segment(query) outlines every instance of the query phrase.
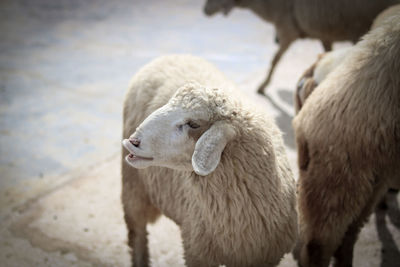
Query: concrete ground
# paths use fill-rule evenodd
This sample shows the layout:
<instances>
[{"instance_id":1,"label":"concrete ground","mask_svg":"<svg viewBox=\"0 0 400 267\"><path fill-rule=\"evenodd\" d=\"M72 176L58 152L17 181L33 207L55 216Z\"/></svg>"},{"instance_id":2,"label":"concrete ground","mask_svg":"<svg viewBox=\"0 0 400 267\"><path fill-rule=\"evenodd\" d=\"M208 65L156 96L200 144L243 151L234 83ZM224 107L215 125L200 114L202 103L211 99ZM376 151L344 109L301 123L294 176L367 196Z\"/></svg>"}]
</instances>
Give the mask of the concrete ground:
<instances>
[{"instance_id":1,"label":"concrete ground","mask_svg":"<svg viewBox=\"0 0 400 267\"><path fill-rule=\"evenodd\" d=\"M129 258L120 200L120 164L121 110L124 93L131 77L141 66L157 56L172 53L188 53L204 57L216 65L255 101L261 103L276 119L277 124L285 133L286 148L297 177L296 158L291 121L293 114L292 94L297 79L322 51L322 47L318 42L310 40L297 41L284 56L275 73L266 98L256 95L256 87L263 79L275 49L273 27L263 22L248 11L235 9L229 17L217 16L208 19L202 12L203 1L187 0L123 0L116 1L96 0L1 0L0 6L0 143L0 266L129 266ZM388 209L376 212L362 231L355 250L354 266L400 266L400 224L399 197L393 194L389 198ZM178 226L163 217L158 223L149 226L152 266L184 266ZM291 256L287 255L279 266L296 266ZM334 47L349 45L339 44Z\"/></svg>"}]
</instances>

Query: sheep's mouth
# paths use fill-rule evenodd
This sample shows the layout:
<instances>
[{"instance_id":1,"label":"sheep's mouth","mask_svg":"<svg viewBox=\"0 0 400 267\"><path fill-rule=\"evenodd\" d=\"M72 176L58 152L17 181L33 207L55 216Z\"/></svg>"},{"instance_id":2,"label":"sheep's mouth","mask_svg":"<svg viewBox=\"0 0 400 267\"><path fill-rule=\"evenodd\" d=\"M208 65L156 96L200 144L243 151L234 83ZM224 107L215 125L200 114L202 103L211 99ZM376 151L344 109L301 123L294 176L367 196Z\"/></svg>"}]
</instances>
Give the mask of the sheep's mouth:
<instances>
[{"instance_id":1,"label":"sheep's mouth","mask_svg":"<svg viewBox=\"0 0 400 267\"><path fill-rule=\"evenodd\" d=\"M146 157L142 157L135 154L130 153L130 154L126 156L126 160L130 162L134 162L140 160L150 161L154 159L152 158Z\"/></svg>"},{"instance_id":2,"label":"sheep's mouth","mask_svg":"<svg viewBox=\"0 0 400 267\"><path fill-rule=\"evenodd\" d=\"M131 162L135 162L140 160L149 161L153 160L153 158L151 157L146 157L138 155L135 151L135 149L134 147L128 139L123 140L123 145L129 152L129 153L126 157L126 161Z\"/></svg>"}]
</instances>

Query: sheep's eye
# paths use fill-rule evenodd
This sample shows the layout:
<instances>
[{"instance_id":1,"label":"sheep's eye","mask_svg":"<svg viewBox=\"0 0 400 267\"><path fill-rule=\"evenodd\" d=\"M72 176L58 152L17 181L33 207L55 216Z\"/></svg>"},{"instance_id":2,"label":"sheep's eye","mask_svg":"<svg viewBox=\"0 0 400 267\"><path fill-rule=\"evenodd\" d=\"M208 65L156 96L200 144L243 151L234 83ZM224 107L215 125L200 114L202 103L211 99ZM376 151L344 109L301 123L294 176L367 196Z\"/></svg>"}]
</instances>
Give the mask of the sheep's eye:
<instances>
[{"instance_id":1,"label":"sheep's eye","mask_svg":"<svg viewBox=\"0 0 400 267\"><path fill-rule=\"evenodd\" d=\"M200 127L201 126L196 123L192 121L189 121L186 123L190 128L195 129Z\"/></svg>"}]
</instances>

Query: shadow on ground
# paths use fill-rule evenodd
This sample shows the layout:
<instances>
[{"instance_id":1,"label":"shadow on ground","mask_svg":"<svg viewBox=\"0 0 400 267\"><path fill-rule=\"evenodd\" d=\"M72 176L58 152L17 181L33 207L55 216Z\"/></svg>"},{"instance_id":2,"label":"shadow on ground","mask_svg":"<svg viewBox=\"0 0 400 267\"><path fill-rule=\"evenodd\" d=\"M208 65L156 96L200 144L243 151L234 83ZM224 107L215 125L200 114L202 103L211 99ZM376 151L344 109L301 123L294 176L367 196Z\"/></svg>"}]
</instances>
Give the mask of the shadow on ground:
<instances>
[{"instance_id":1,"label":"shadow on ground","mask_svg":"<svg viewBox=\"0 0 400 267\"><path fill-rule=\"evenodd\" d=\"M386 220L390 220L394 228L400 229L400 212L397 200L397 192L389 191L385 197L386 205L388 206L381 208L377 208L375 214L376 217L375 220L378 236L382 244L381 255L381 267L395 267L399 266L400 260L400 252L391 232L390 232L388 224Z\"/></svg>"},{"instance_id":2,"label":"shadow on ground","mask_svg":"<svg viewBox=\"0 0 400 267\"><path fill-rule=\"evenodd\" d=\"M283 136L285 144L289 147L294 150L295 149L295 145L294 132L292 126L292 122L293 116L286 112L270 95L266 94L265 96L266 98L275 109L279 112L279 116L276 116L275 120L278 126L284 134L284 136ZM285 102L292 106L293 106L293 101L289 99L292 99L292 94L290 90L286 89L279 89L278 94L281 99Z\"/></svg>"}]
</instances>

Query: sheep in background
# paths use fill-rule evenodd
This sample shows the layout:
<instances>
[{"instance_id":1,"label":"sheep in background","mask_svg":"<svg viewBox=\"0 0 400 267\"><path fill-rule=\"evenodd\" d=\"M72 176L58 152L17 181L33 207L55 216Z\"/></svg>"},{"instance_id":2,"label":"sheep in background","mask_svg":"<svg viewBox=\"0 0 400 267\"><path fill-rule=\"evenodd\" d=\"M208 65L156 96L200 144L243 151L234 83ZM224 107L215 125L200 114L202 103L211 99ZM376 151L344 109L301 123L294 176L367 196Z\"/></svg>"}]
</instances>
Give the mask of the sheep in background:
<instances>
[{"instance_id":1,"label":"sheep in background","mask_svg":"<svg viewBox=\"0 0 400 267\"><path fill-rule=\"evenodd\" d=\"M315 63L310 66L303 74L300 78L297 84L296 91L294 99L295 107L295 111L296 115L299 112L305 101L308 97L314 90L327 76L331 72L342 62L349 53L352 47L348 47L325 53L319 55ZM386 19L392 16L396 16L400 15L400 5L395 5L386 9L379 14L378 15L373 22L371 29L375 29L384 23Z\"/></svg>"},{"instance_id":2,"label":"sheep in background","mask_svg":"<svg viewBox=\"0 0 400 267\"><path fill-rule=\"evenodd\" d=\"M129 232L129 245L132 249L132 261L137 266L148 266L146 223L155 221L161 213L175 221L181 228L186 264L192 266L273 266L277 265L285 253L290 252L297 238L297 220L295 182L287 160L280 130L268 115L254 107L254 103L246 103L228 80L210 63L192 56L176 55L158 58L144 67L135 75L125 99L123 141L124 146L123 157L129 164L122 162L123 187L122 196L126 222Z\"/></svg>"},{"instance_id":3,"label":"sheep in background","mask_svg":"<svg viewBox=\"0 0 400 267\"><path fill-rule=\"evenodd\" d=\"M331 72L338 66L341 64L351 49L350 47L336 50L319 55L317 61L308 68L303 74L300 78L297 84L296 91L294 95L295 113L297 114L300 110L306 100L309 96L314 90L327 76Z\"/></svg>"},{"instance_id":4,"label":"sheep in background","mask_svg":"<svg viewBox=\"0 0 400 267\"><path fill-rule=\"evenodd\" d=\"M325 1L317 0L211 0L207 0L204 9L205 14L210 16L218 12L222 12L226 15L235 7L248 8L261 18L266 21L274 24L276 31L276 38L279 44L279 48L277 52L274 56L266 78L262 84L258 87L258 93L264 94L264 89L269 83L276 66L282 56L289 47L296 39L309 37L321 40L325 51L331 50L333 41L348 41L356 42L364 34L368 31L376 15L387 7L399 3L399 0L330 0Z\"/></svg>"},{"instance_id":5,"label":"sheep in background","mask_svg":"<svg viewBox=\"0 0 400 267\"><path fill-rule=\"evenodd\" d=\"M295 254L302 266L328 266L332 256L336 259L335 266L351 266L354 245L361 227L389 188L399 188L400 181L400 89L400 16L391 16L381 25L363 37L362 41L358 42L340 65L334 69L309 97L293 122L298 150L298 162L300 170L300 177L298 183L298 198L300 233L299 247Z\"/></svg>"}]
</instances>

